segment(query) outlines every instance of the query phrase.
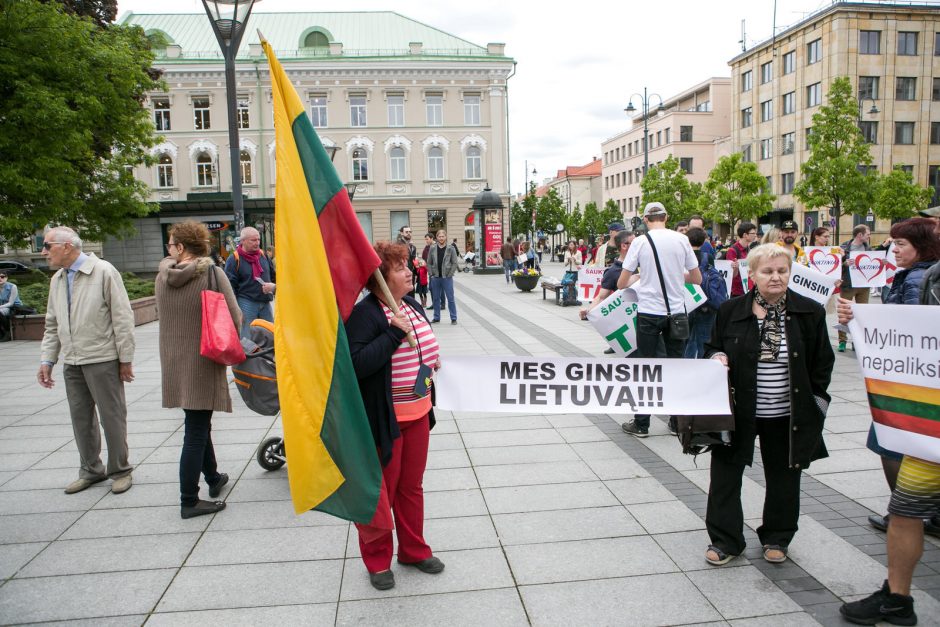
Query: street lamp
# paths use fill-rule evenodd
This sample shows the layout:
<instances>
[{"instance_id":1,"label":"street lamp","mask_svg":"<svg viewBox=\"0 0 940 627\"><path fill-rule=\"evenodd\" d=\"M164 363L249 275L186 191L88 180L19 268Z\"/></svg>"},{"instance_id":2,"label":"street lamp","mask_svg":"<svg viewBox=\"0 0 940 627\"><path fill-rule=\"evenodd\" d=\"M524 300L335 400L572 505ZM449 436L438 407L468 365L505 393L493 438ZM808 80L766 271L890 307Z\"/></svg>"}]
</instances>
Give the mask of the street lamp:
<instances>
[{"instance_id":1,"label":"street lamp","mask_svg":"<svg viewBox=\"0 0 940 627\"><path fill-rule=\"evenodd\" d=\"M241 230L245 225L240 166L240 150L237 117L237 100L235 74L235 59L253 4L259 0L202 0L205 9L223 54L225 66L231 169L232 169L232 198L234 215L237 233Z\"/></svg>"},{"instance_id":2,"label":"street lamp","mask_svg":"<svg viewBox=\"0 0 940 627\"><path fill-rule=\"evenodd\" d=\"M359 183L353 182L349 182L344 184L350 200L351 201L353 200L358 184Z\"/></svg>"},{"instance_id":3,"label":"street lamp","mask_svg":"<svg viewBox=\"0 0 940 627\"><path fill-rule=\"evenodd\" d=\"M881 112L877 107L875 98L868 96L864 96L858 100L858 119L862 121L862 106L865 101L871 100L872 104L871 108L866 112L870 115L875 115Z\"/></svg>"},{"instance_id":4,"label":"street lamp","mask_svg":"<svg viewBox=\"0 0 940 627\"><path fill-rule=\"evenodd\" d=\"M659 99L659 105L657 109L658 114L665 112L663 100L658 94L651 94L647 95L647 88L644 87L643 94L635 93L631 96L628 105L624 110L627 114L631 115L637 111L633 103L633 98L640 98L642 117L643 115L643 132L644 163L643 176L645 177L648 170L649 140L648 125L648 118L650 109L651 99L654 97Z\"/></svg>"}]
</instances>

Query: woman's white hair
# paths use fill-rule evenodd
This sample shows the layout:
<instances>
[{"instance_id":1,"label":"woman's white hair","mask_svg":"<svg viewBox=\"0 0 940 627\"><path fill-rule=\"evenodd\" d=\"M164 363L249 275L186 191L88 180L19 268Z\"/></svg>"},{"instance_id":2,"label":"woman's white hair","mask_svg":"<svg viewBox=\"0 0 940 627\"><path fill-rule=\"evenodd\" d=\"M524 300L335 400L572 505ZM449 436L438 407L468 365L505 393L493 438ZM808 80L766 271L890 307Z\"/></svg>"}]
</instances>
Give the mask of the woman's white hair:
<instances>
[{"instance_id":1,"label":"woman's white hair","mask_svg":"<svg viewBox=\"0 0 940 627\"><path fill-rule=\"evenodd\" d=\"M785 248L774 243L768 243L756 247L749 252L747 258L749 273L754 271L763 263L777 257L784 257L787 261L787 266L791 268L793 260L790 251Z\"/></svg>"},{"instance_id":2,"label":"woman's white hair","mask_svg":"<svg viewBox=\"0 0 940 627\"><path fill-rule=\"evenodd\" d=\"M65 226L57 226L49 229L49 232L54 234L55 240L71 244L74 249L81 250L83 244L82 240L74 230Z\"/></svg>"}]
</instances>

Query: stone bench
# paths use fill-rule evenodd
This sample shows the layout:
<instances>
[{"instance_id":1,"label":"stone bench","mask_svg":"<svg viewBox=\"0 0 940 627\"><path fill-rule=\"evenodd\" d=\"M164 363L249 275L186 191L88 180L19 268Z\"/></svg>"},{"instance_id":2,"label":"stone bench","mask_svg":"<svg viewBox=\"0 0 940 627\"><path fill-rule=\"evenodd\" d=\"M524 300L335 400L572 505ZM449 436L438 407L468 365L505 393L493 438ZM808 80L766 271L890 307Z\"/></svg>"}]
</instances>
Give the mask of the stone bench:
<instances>
[{"instance_id":1,"label":"stone bench","mask_svg":"<svg viewBox=\"0 0 940 627\"><path fill-rule=\"evenodd\" d=\"M38 341L42 339L45 331L45 314L16 316L11 319L13 340L25 340ZM131 301L132 309L134 313L135 327L154 321L158 319L155 297L151 296Z\"/></svg>"}]
</instances>

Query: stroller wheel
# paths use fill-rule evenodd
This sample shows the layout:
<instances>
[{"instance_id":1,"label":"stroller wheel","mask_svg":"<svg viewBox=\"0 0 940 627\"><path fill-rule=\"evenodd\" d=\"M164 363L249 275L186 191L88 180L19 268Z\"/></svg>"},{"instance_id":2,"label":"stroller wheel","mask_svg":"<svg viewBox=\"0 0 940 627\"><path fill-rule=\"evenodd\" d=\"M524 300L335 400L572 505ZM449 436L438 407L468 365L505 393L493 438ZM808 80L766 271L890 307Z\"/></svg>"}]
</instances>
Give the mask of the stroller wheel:
<instances>
[{"instance_id":1,"label":"stroller wheel","mask_svg":"<svg viewBox=\"0 0 940 627\"><path fill-rule=\"evenodd\" d=\"M283 439L279 437L272 437L263 441L258 448L256 457L258 462L261 467L268 471L278 470L285 464L286 460L284 452Z\"/></svg>"}]
</instances>

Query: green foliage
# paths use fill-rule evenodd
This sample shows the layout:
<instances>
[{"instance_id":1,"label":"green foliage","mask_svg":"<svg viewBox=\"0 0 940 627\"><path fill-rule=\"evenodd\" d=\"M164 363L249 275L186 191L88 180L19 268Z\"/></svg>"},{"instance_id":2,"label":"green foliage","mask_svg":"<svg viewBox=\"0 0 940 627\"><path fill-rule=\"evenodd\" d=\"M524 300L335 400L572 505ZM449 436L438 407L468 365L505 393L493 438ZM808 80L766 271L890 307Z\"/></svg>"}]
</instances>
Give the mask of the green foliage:
<instances>
[{"instance_id":1,"label":"green foliage","mask_svg":"<svg viewBox=\"0 0 940 627\"><path fill-rule=\"evenodd\" d=\"M49 284L48 283L37 283L23 287L19 291L19 297L22 303L26 306L32 307L36 310L38 314L45 314L49 291Z\"/></svg>"},{"instance_id":2,"label":"green foliage","mask_svg":"<svg viewBox=\"0 0 940 627\"><path fill-rule=\"evenodd\" d=\"M565 225L568 238L577 240L586 236L584 228L582 211L578 202L570 213L566 215Z\"/></svg>"},{"instance_id":3,"label":"green foliage","mask_svg":"<svg viewBox=\"0 0 940 627\"><path fill-rule=\"evenodd\" d=\"M738 222L746 219L757 218L771 211L775 197L767 191L766 180L754 163L744 161L740 152L720 158L710 173L698 202L699 208L704 217L712 221L726 223L734 228Z\"/></svg>"},{"instance_id":4,"label":"green foliage","mask_svg":"<svg viewBox=\"0 0 940 627\"><path fill-rule=\"evenodd\" d=\"M624 222L624 218L622 213L614 200L610 199L609 198L600 214L600 220L603 225L604 232L607 232L608 225L614 222Z\"/></svg>"},{"instance_id":5,"label":"green foliage","mask_svg":"<svg viewBox=\"0 0 940 627\"><path fill-rule=\"evenodd\" d=\"M679 160L671 155L660 164L650 166L645 177L641 179L642 201L643 206L651 202L660 202L667 209L670 225L682 220L686 220L698 210L697 204L702 192L701 185L688 180L686 172L681 168Z\"/></svg>"},{"instance_id":6,"label":"green foliage","mask_svg":"<svg viewBox=\"0 0 940 627\"><path fill-rule=\"evenodd\" d=\"M51 0L52 3L62 4L66 11L79 17L88 17L100 26L105 26L116 19L118 11L117 6L117 0ZM50 0L44 0L45 2L49 2Z\"/></svg>"},{"instance_id":7,"label":"green foliage","mask_svg":"<svg viewBox=\"0 0 940 627\"><path fill-rule=\"evenodd\" d=\"M556 232L556 228L559 223L564 223L565 211L560 196L555 188L549 188L546 194L539 198L536 214L536 228L548 234Z\"/></svg>"},{"instance_id":8,"label":"green foliage","mask_svg":"<svg viewBox=\"0 0 940 627\"><path fill-rule=\"evenodd\" d=\"M161 88L149 70L153 57L149 42L140 28L111 25L103 28L88 19L69 14L60 3L43 4L37 0L0 0L0 99L3 103L0 133L0 237L18 244L48 223L74 226L86 240L101 240L107 235L121 235L131 231L132 219L152 212L157 206L147 203L148 187L127 174L125 166L154 163L148 151L157 141L149 114L140 104L147 92Z\"/></svg>"},{"instance_id":9,"label":"green foliage","mask_svg":"<svg viewBox=\"0 0 940 627\"><path fill-rule=\"evenodd\" d=\"M49 293L49 281L51 277L40 271L36 270L28 275L15 275L21 301L25 305L35 308L39 314L45 314ZM139 278L135 274L124 271L121 275L130 300L154 296L154 281ZM27 276L38 280L27 282L19 279Z\"/></svg>"},{"instance_id":10,"label":"green foliage","mask_svg":"<svg viewBox=\"0 0 940 627\"><path fill-rule=\"evenodd\" d=\"M932 198L934 191L932 187L924 188L913 181L912 175L899 167L895 167L891 172L880 177L874 193L873 211L877 217L885 219L899 219L913 217L917 212L927 208Z\"/></svg>"},{"instance_id":11,"label":"green foliage","mask_svg":"<svg viewBox=\"0 0 940 627\"><path fill-rule=\"evenodd\" d=\"M517 201L512 204L510 211L510 238L527 232L531 227L531 212L528 211Z\"/></svg>"},{"instance_id":12,"label":"green foliage","mask_svg":"<svg viewBox=\"0 0 940 627\"><path fill-rule=\"evenodd\" d=\"M827 102L813 117L812 131L809 136L810 157L801 165L802 180L795 186L794 195L809 208L828 207L836 222L833 241L839 242L839 219L843 214L867 212L866 204L871 198L872 190L871 185L876 179L862 171L858 166L868 166L872 162L869 145L865 143L858 127L858 104L853 94L852 86L848 77L839 77L834 80L827 95Z\"/></svg>"}]
</instances>

